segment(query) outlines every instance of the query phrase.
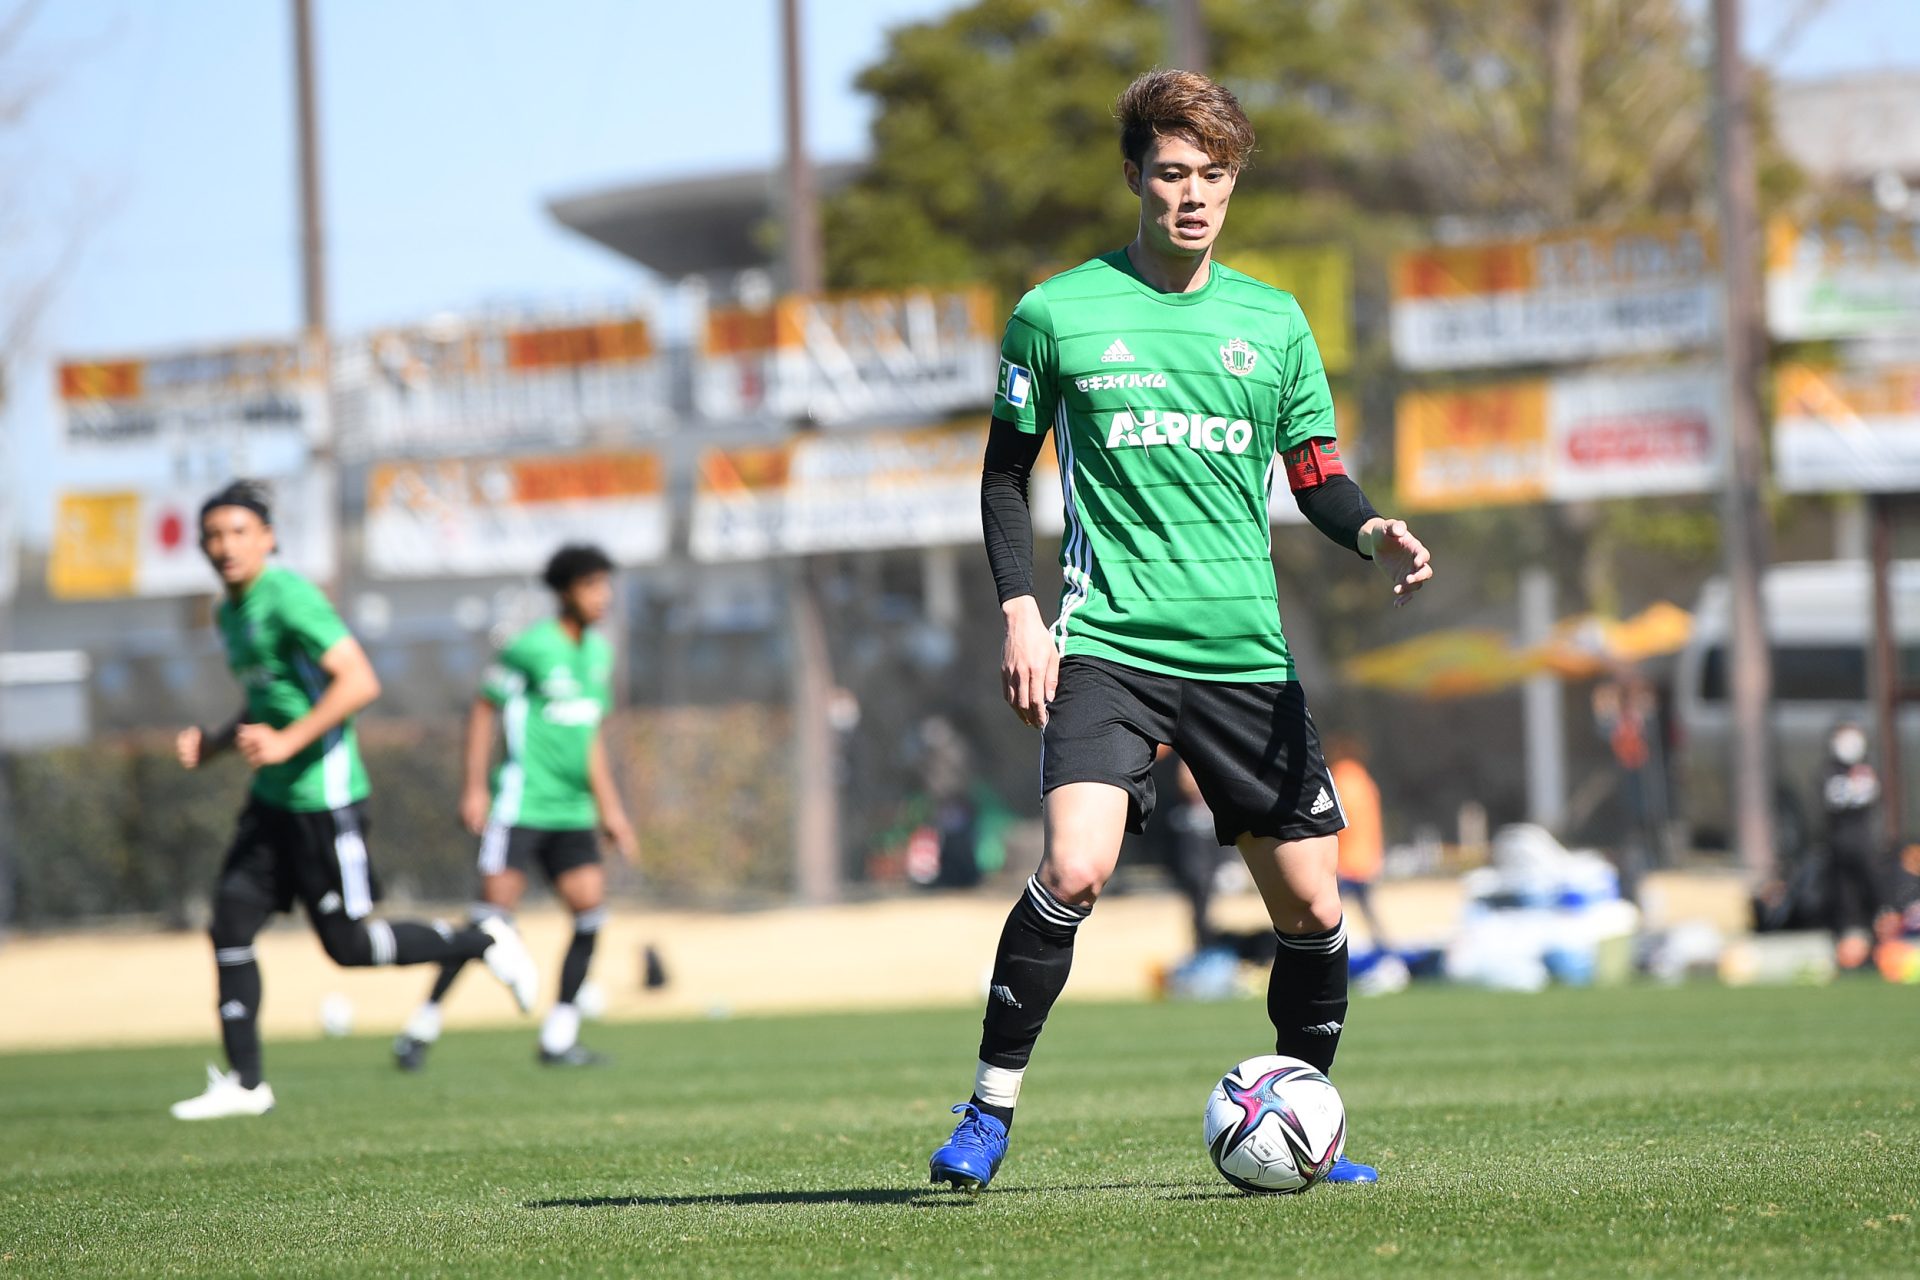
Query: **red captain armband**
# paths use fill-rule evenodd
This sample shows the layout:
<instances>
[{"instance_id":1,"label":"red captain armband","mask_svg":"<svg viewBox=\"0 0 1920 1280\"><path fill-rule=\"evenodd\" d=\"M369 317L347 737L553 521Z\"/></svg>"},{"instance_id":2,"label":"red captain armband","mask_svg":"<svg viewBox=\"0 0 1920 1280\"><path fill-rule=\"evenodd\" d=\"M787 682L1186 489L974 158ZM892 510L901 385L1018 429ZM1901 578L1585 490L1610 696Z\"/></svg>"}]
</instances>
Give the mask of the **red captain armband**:
<instances>
[{"instance_id":1,"label":"red captain armband","mask_svg":"<svg viewBox=\"0 0 1920 1280\"><path fill-rule=\"evenodd\" d=\"M1346 474L1335 440L1328 438L1313 438L1297 448L1285 450L1283 459L1291 492L1298 493L1315 488L1333 477Z\"/></svg>"}]
</instances>

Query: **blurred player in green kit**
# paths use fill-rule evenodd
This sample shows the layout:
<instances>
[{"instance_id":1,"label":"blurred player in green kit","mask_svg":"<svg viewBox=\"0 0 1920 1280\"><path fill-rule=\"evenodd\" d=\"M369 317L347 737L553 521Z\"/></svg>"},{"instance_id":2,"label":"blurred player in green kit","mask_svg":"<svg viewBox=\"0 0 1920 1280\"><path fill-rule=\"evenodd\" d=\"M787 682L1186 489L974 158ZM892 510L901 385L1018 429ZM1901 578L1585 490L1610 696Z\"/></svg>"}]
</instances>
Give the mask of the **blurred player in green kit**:
<instances>
[{"instance_id":1,"label":"blurred player in green kit","mask_svg":"<svg viewBox=\"0 0 1920 1280\"><path fill-rule=\"evenodd\" d=\"M553 555L542 578L558 603L556 615L525 630L500 652L469 712L460 820L480 839L478 863L483 889L473 920L509 919L525 890L529 872L537 866L574 916L574 932L563 961L557 1001L542 1025L538 1060L552 1066L590 1066L600 1059L578 1042L580 1013L576 1004L605 915L605 873L598 843L602 831L630 864L637 859L637 841L612 780L600 724L612 705L612 650L595 628L607 615L613 600L612 561L597 547L569 544ZM465 962L457 957L446 962L430 994L393 1045L397 1065L418 1071L442 1027L441 1004ZM505 757L488 778L497 722Z\"/></svg>"},{"instance_id":2,"label":"blurred player in green kit","mask_svg":"<svg viewBox=\"0 0 1920 1280\"><path fill-rule=\"evenodd\" d=\"M263 488L241 480L209 498L200 511L201 548L226 590L215 617L231 670L245 690L245 706L232 722L219 729L187 728L176 737L179 763L193 770L224 750L238 751L254 774L250 794L216 885L210 931L217 971L218 1009L230 1071L210 1068L206 1090L172 1107L175 1118L194 1120L265 1114L276 1103L263 1075L258 1019L263 987L253 941L272 915L300 903L329 957L344 967L484 960L525 1009L531 1006L537 981L532 962L507 920L495 918L458 931L443 923L372 918L377 889L367 845L367 777L359 754L353 718L379 696L380 684L366 655L319 588L271 558L277 545L270 506Z\"/></svg>"}]
</instances>

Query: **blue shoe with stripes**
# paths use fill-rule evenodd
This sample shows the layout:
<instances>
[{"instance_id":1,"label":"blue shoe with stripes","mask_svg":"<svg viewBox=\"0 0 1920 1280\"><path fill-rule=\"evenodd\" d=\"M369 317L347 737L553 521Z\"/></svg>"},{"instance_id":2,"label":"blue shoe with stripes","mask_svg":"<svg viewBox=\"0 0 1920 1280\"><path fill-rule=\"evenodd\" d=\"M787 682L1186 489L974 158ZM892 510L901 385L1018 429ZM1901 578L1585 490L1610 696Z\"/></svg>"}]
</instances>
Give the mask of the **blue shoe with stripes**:
<instances>
[{"instance_id":1,"label":"blue shoe with stripes","mask_svg":"<svg viewBox=\"0 0 1920 1280\"><path fill-rule=\"evenodd\" d=\"M963 1116L950 1138L930 1158L930 1182L945 1181L957 1190L976 1194L989 1184L1005 1156L1008 1144L1008 1133L1005 1125L999 1120L982 1112L970 1102L953 1107L952 1111Z\"/></svg>"},{"instance_id":2,"label":"blue shoe with stripes","mask_svg":"<svg viewBox=\"0 0 1920 1280\"><path fill-rule=\"evenodd\" d=\"M1351 1185L1376 1183L1379 1177L1377 1168L1351 1160L1343 1153L1322 1180L1330 1184L1344 1184Z\"/></svg>"}]
</instances>

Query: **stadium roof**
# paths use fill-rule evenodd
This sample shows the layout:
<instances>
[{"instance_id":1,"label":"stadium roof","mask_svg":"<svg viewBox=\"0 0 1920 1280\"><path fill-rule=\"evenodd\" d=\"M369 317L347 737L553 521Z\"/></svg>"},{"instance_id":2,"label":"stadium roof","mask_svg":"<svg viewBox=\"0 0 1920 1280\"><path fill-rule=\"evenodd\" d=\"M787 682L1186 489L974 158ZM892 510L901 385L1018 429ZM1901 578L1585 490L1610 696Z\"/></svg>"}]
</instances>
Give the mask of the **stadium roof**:
<instances>
[{"instance_id":1,"label":"stadium roof","mask_svg":"<svg viewBox=\"0 0 1920 1280\"><path fill-rule=\"evenodd\" d=\"M773 264L771 227L781 201L781 169L767 168L667 181L636 183L549 201L548 210L563 225L669 278L730 273ZM819 189L827 194L849 182L864 167L858 162L817 164L815 171Z\"/></svg>"}]
</instances>

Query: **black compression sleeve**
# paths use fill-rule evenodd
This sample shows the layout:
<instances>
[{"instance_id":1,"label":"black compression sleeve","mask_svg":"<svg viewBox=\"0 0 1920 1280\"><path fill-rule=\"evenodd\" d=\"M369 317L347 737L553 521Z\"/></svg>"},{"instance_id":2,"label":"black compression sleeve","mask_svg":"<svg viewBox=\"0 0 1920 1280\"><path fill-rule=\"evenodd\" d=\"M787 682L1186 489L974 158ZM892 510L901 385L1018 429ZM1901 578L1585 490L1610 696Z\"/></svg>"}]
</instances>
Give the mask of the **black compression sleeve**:
<instances>
[{"instance_id":1,"label":"black compression sleeve","mask_svg":"<svg viewBox=\"0 0 1920 1280\"><path fill-rule=\"evenodd\" d=\"M1356 537L1363 526L1378 515L1358 485L1349 476L1338 474L1329 477L1318 485L1295 493L1296 503L1309 522L1331 540L1359 554Z\"/></svg>"},{"instance_id":2,"label":"black compression sleeve","mask_svg":"<svg viewBox=\"0 0 1920 1280\"><path fill-rule=\"evenodd\" d=\"M1033 528L1028 502L1028 481L1043 444L1043 436L1023 431L1008 421L996 418L992 421L983 465L981 507L986 549L1001 603L1033 592Z\"/></svg>"}]
</instances>

